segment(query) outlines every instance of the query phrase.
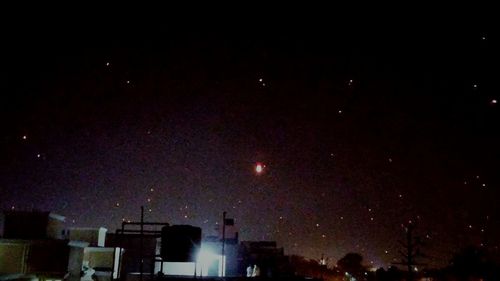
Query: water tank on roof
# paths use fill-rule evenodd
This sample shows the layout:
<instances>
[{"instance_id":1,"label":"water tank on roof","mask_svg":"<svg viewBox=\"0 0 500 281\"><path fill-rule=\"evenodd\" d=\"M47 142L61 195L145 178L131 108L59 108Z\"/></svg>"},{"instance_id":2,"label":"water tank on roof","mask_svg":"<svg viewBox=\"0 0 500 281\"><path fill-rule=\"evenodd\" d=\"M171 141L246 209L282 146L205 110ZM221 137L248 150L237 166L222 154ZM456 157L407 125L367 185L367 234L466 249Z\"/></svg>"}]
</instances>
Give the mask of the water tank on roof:
<instances>
[{"instance_id":1,"label":"water tank on roof","mask_svg":"<svg viewBox=\"0 0 500 281\"><path fill-rule=\"evenodd\" d=\"M162 228L161 243L161 256L164 261L169 262L195 262L197 257L198 252L201 245L201 235L202 233L201 228L188 225L174 225L172 226L166 226Z\"/></svg>"}]
</instances>

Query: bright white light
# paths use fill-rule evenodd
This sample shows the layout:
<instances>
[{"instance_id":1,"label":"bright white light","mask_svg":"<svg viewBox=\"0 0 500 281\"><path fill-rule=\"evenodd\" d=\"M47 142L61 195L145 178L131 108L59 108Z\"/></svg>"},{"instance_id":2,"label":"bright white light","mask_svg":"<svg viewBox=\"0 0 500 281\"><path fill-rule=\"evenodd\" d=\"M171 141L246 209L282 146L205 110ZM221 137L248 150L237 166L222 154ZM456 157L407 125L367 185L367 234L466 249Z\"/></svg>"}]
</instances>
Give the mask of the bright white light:
<instances>
[{"instance_id":1,"label":"bright white light","mask_svg":"<svg viewBox=\"0 0 500 281\"><path fill-rule=\"evenodd\" d=\"M214 253L211 249L202 247L198 254L197 263L197 276L208 276L209 270L215 266L217 267L217 275L220 277L224 276L222 270L222 264L225 263L225 258L222 256Z\"/></svg>"},{"instance_id":2,"label":"bright white light","mask_svg":"<svg viewBox=\"0 0 500 281\"><path fill-rule=\"evenodd\" d=\"M493 104L497 104L497 100L496 99L492 99L494 100L491 100L492 105Z\"/></svg>"},{"instance_id":3,"label":"bright white light","mask_svg":"<svg viewBox=\"0 0 500 281\"><path fill-rule=\"evenodd\" d=\"M255 167L255 172L259 174L263 172L264 168L264 165L260 163L257 163Z\"/></svg>"}]
</instances>

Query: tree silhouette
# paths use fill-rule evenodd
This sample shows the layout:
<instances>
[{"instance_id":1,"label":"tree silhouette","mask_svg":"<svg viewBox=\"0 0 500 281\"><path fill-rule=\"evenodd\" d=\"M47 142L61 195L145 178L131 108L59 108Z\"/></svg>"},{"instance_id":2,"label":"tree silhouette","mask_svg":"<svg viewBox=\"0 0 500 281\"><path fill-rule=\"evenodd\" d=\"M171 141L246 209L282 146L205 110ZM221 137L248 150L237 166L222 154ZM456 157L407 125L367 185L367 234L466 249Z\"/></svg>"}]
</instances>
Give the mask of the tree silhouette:
<instances>
[{"instance_id":1,"label":"tree silhouette","mask_svg":"<svg viewBox=\"0 0 500 281\"><path fill-rule=\"evenodd\" d=\"M486 249L482 247L481 248L470 246L455 254L452 259L450 268L453 274L454 274L461 280L469 280L469 278L481 278L485 280L499 280L498 264L497 266Z\"/></svg>"},{"instance_id":2,"label":"tree silhouette","mask_svg":"<svg viewBox=\"0 0 500 281\"><path fill-rule=\"evenodd\" d=\"M349 253L344 256L344 257L340 259L337 263L338 268L344 273L349 273L347 274L351 275L357 279L355 280L365 280L365 268L362 264L363 258L360 254L356 253Z\"/></svg>"}]
</instances>

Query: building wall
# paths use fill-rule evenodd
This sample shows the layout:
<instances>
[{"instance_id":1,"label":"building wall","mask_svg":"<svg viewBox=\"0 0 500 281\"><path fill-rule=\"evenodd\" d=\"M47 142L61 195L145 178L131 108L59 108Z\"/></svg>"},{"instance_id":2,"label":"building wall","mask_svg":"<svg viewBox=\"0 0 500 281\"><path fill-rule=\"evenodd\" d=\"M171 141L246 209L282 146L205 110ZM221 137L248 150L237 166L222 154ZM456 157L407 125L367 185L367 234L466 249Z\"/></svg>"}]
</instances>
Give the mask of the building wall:
<instances>
[{"instance_id":1,"label":"building wall","mask_svg":"<svg viewBox=\"0 0 500 281\"><path fill-rule=\"evenodd\" d=\"M90 246L95 247L105 247L105 242L107 229L100 227L102 228L70 228L66 231L66 235L69 240L76 241L83 241L89 243Z\"/></svg>"},{"instance_id":2,"label":"building wall","mask_svg":"<svg viewBox=\"0 0 500 281\"><path fill-rule=\"evenodd\" d=\"M0 273L43 274L62 273L66 272L68 263L69 253L69 248L66 241L62 240L12 240L0 239Z\"/></svg>"},{"instance_id":3,"label":"building wall","mask_svg":"<svg viewBox=\"0 0 500 281\"><path fill-rule=\"evenodd\" d=\"M0 274L5 274L26 273L26 260L28 252L29 245L26 243L18 243L0 240Z\"/></svg>"}]
</instances>

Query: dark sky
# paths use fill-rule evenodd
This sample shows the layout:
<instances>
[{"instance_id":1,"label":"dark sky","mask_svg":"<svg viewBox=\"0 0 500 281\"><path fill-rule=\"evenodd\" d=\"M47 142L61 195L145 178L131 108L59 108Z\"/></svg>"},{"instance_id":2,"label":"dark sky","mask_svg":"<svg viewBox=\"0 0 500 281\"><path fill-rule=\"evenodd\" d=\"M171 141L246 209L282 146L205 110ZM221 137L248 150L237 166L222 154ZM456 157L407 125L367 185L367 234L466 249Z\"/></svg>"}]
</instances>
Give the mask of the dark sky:
<instances>
[{"instance_id":1,"label":"dark sky","mask_svg":"<svg viewBox=\"0 0 500 281\"><path fill-rule=\"evenodd\" d=\"M201 226L206 234L213 233L224 209L235 219L242 240L276 240L287 252L317 259L323 253L334 262L348 252L361 252L367 265L386 266L395 258L399 261L397 240L405 238L401 225L411 221L417 225L416 233L426 239L422 251L431 257L424 261L432 265L446 265L451 254L467 244L482 245L498 250L500 233L498 210L500 153L499 62L499 34L487 15L473 11L452 17L445 14L408 16L337 17L342 11L305 12L288 15L270 13L262 17L234 13L228 18L218 15L177 15L175 10L164 15L141 13L85 15L66 13L62 15L23 15L2 24L1 74L0 209L52 210L67 217L68 223L78 226L103 226L113 231L123 220L138 220L141 205L146 206L146 219ZM264 172L259 175L254 171L256 163L264 163Z\"/></svg>"}]
</instances>

